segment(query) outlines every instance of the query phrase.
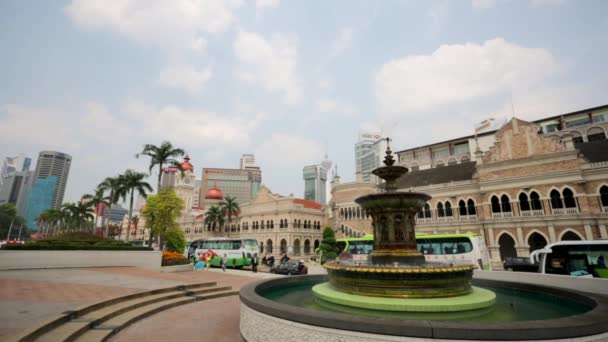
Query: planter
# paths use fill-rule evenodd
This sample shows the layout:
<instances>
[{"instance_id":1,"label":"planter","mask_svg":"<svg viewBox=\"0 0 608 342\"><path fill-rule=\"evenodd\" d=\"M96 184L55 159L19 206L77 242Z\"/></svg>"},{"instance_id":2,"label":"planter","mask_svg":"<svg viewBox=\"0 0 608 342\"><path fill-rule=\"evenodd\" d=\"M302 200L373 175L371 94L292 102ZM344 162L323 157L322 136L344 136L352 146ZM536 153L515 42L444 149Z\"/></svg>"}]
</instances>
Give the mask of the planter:
<instances>
[{"instance_id":1,"label":"planter","mask_svg":"<svg viewBox=\"0 0 608 342\"><path fill-rule=\"evenodd\" d=\"M161 267L161 272L165 273L182 272L192 271L193 269L193 265L191 264L186 264L182 265L166 266Z\"/></svg>"}]
</instances>

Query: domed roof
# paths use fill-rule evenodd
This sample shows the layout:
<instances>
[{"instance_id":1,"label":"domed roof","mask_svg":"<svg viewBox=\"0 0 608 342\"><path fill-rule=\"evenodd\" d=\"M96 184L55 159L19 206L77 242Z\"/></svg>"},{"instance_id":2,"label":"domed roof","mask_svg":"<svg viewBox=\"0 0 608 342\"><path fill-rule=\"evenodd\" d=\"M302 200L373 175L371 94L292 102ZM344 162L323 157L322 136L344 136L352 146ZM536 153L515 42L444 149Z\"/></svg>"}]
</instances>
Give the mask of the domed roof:
<instances>
[{"instance_id":1,"label":"domed roof","mask_svg":"<svg viewBox=\"0 0 608 342\"><path fill-rule=\"evenodd\" d=\"M206 195L204 199L221 200L223 199L223 194L221 190L214 185L213 187L208 190Z\"/></svg>"},{"instance_id":2,"label":"domed roof","mask_svg":"<svg viewBox=\"0 0 608 342\"><path fill-rule=\"evenodd\" d=\"M181 166L184 171L189 171L193 172L193 165L189 162L190 158L187 154L184 158L184 162L182 162Z\"/></svg>"}]
</instances>

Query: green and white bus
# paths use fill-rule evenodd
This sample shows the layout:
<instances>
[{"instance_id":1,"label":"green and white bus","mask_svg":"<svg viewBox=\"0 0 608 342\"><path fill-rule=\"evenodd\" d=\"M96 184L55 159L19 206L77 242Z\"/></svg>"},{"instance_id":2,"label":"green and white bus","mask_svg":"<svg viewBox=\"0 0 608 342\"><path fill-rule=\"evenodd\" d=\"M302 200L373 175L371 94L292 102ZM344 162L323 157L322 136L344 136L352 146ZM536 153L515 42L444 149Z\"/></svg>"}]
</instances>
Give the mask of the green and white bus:
<instances>
[{"instance_id":1,"label":"green and white bus","mask_svg":"<svg viewBox=\"0 0 608 342\"><path fill-rule=\"evenodd\" d=\"M215 239L204 239L192 241L189 246L188 251L188 258L194 258L206 253L215 256L210 260L211 266L221 266L221 261L225 256L227 259L227 266L238 268L251 265L251 259L253 255L257 255L258 251L257 241L253 239L213 238Z\"/></svg>"},{"instance_id":2,"label":"green and white bus","mask_svg":"<svg viewBox=\"0 0 608 342\"><path fill-rule=\"evenodd\" d=\"M432 234L416 233L417 249L424 255L427 261L441 262L470 263L477 265L480 269L487 270L491 269L489 253L483 238L478 234L467 233L457 234ZM359 238L341 238L336 240L341 253L345 252L351 254L354 260L367 260L368 256L373 250L373 235L369 234Z\"/></svg>"}]
</instances>

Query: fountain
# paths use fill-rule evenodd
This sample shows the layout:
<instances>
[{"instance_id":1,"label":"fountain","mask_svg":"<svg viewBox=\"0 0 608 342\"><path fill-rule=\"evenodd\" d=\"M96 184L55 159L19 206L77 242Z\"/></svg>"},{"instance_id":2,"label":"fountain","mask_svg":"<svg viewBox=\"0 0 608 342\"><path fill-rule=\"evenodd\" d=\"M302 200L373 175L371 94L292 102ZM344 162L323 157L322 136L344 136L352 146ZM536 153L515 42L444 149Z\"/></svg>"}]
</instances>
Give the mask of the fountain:
<instances>
[{"instance_id":1,"label":"fountain","mask_svg":"<svg viewBox=\"0 0 608 342\"><path fill-rule=\"evenodd\" d=\"M391 150L387 147L385 165L372 172L385 181L384 191L360 197L355 200L372 218L374 233L374 248L368 261L342 260L325 263L326 275L300 276L266 280L248 285L241 290L241 313L240 328L243 339L250 342L277 340L283 341L302 340L337 341L394 341L399 340L420 341L437 337L445 341L468 340L536 340L571 339L585 341L608 341L608 296L578 292L576 279L561 279L556 282L569 283L568 289L534 285L534 273L525 281L526 276L502 271L501 280L473 279L475 265L437 263L427 262L417 248L415 238L415 216L431 197L423 193L397 191L396 181L408 168L395 165Z\"/></svg>"},{"instance_id":2,"label":"fountain","mask_svg":"<svg viewBox=\"0 0 608 342\"><path fill-rule=\"evenodd\" d=\"M329 283L318 284L311 290L318 298L335 304L379 310L398 311L433 312L460 311L478 309L494 305L495 295L491 291L471 286L471 280L475 266L468 264L457 265L451 264L426 262L424 256L418 251L415 238L415 217L431 197L425 193L407 192L397 192L396 180L408 171L405 167L394 165L395 161L387 137L387 149L384 161L385 166L375 169L373 173L384 181L384 192L372 194L357 198L356 202L372 217L372 224L374 231L374 248L368 262L341 261L325 263L329 278Z\"/></svg>"}]
</instances>

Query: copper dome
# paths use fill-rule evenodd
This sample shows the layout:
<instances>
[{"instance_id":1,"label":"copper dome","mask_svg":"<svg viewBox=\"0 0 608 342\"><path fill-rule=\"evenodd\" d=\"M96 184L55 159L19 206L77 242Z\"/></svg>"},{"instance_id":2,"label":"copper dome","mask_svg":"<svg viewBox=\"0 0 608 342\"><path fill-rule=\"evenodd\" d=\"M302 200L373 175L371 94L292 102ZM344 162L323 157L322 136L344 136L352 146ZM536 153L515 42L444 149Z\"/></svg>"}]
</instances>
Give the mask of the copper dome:
<instances>
[{"instance_id":1,"label":"copper dome","mask_svg":"<svg viewBox=\"0 0 608 342\"><path fill-rule=\"evenodd\" d=\"M208 190L206 195L205 198L206 199L217 200L222 200L223 198L223 194L221 190L215 186L214 186Z\"/></svg>"},{"instance_id":2,"label":"copper dome","mask_svg":"<svg viewBox=\"0 0 608 342\"><path fill-rule=\"evenodd\" d=\"M186 171L190 171L193 172L193 166L189 161L190 159L188 155L187 154L184 158L184 162L182 162L181 166L184 172Z\"/></svg>"}]
</instances>

